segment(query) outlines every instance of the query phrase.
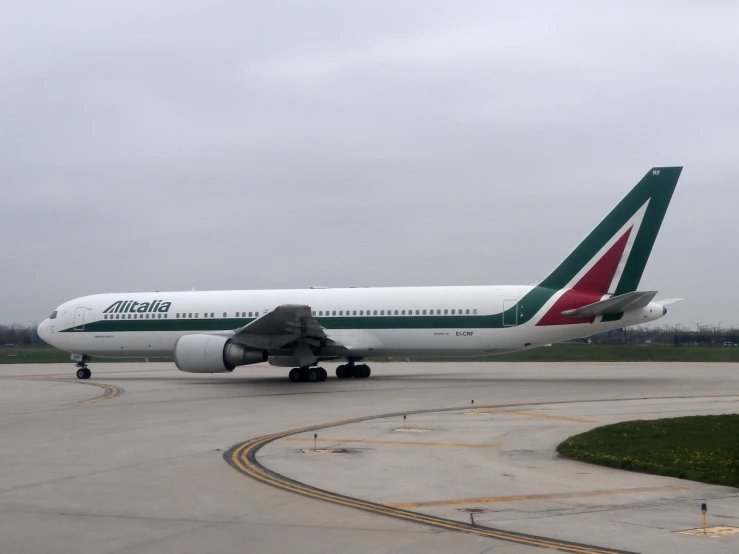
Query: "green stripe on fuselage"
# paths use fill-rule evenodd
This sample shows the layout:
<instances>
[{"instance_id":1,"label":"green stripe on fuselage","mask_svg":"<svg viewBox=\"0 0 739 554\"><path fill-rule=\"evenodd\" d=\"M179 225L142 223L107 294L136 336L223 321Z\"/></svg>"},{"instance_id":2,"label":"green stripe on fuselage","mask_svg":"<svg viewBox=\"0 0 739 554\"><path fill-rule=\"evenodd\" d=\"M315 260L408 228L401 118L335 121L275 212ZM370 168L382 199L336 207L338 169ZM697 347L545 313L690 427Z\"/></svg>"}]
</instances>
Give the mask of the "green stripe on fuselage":
<instances>
[{"instance_id":1,"label":"green stripe on fuselage","mask_svg":"<svg viewBox=\"0 0 739 554\"><path fill-rule=\"evenodd\" d=\"M486 329L503 327L503 313L489 315L475 315L393 316L368 316L316 317L317 322L323 327L330 330L351 329L431 329L447 328L456 329ZM156 319L142 320L138 319L102 320L84 324L84 329L76 331L71 327L60 332L82 332L105 333L119 332L184 331L227 331L240 328L252 322L253 318L215 318L213 319Z\"/></svg>"}]
</instances>

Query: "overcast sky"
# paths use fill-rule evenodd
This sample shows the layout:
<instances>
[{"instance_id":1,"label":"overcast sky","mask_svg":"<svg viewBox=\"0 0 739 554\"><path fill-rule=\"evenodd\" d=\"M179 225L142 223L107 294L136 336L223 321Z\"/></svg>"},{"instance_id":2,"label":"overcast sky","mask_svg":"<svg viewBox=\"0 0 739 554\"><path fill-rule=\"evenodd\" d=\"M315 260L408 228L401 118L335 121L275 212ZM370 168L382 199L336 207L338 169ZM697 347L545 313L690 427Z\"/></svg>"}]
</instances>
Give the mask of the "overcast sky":
<instances>
[{"instance_id":1,"label":"overcast sky","mask_svg":"<svg viewBox=\"0 0 739 554\"><path fill-rule=\"evenodd\" d=\"M533 283L555 267L653 165L681 165L685 167L640 287L665 297L686 296L661 323L739 324L737 182L739 160L739 5L735 2L615 2L371 1L67 1L4 2L0 11L0 211L2 275L0 323L42 320L61 302L86 294L120 291L235 289L370 285L375 286Z\"/></svg>"}]
</instances>

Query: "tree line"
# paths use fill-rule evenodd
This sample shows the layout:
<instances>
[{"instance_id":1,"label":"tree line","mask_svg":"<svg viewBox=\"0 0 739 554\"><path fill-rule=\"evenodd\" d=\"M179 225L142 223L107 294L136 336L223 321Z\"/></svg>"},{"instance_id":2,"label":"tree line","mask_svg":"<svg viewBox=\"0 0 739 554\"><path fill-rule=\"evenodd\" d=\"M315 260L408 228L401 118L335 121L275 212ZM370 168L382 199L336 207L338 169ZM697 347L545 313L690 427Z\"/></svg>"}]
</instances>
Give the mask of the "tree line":
<instances>
[{"instance_id":1,"label":"tree line","mask_svg":"<svg viewBox=\"0 0 739 554\"><path fill-rule=\"evenodd\" d=\"M10 325L0 325L0 346L25 346L40 345L45 344L38 337L36 325L24 326L16 324Z\"/></svg>"}]
</instances>

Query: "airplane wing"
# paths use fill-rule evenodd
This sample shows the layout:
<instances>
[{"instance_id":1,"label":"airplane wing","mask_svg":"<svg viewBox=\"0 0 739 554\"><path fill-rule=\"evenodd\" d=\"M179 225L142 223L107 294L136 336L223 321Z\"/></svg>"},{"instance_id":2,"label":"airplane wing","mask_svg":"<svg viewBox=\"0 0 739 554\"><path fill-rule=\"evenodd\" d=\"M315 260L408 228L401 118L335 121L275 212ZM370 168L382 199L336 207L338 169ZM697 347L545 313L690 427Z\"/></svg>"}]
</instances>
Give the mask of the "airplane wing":
<instances>
[{"instance_id":1,"label":"airplane wing","mask_svg":"<svg viewBox=\"0 0 739 554\"><path fill-rule=\"evenodd\" d=\"M232 339L252 347L261 348L282 348L298 342L313 346L322 346L333 342L326 334L323 328L312 315L310 306L304 305L282 305L253 321L245 326L235 330Z\"/></svg>"},{"instance_id":2,"label":"airplane wing","mask_svg":"<svg viewBox=\"0 0 739 554\"><path fill-rule=\"evenodd\" d=\"M601 316L611 314L617 314L646 307L656 295L658 291L634 291L593 303L580 308L562 311L562 315L574 318L584 318Z\"/></svg>"}]
</instances>

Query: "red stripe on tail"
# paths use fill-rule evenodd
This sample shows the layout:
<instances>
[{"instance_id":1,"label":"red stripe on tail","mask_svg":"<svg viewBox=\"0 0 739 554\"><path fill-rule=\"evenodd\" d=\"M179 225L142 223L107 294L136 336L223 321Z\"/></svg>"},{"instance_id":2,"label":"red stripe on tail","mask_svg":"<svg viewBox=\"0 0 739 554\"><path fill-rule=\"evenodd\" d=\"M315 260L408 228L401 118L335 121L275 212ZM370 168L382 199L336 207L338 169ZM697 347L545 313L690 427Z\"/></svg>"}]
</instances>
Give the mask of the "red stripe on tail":
<instances>
[{"instance_id":1,"label":"red stripe on tail","mask_svg":"<svg viewBox=\"0 0 739 554\"><path fill-rule=\"evenodd\" d=\"M595 318L574 318L563 316L561 312L572 309L576 309L600 301L610 288L620 261L621 261L633 227L631 227L614 244L573 287L562 295L539 321L536 325L566 325L582 323L592 323Z\"/></svg>"}]
</instances>

